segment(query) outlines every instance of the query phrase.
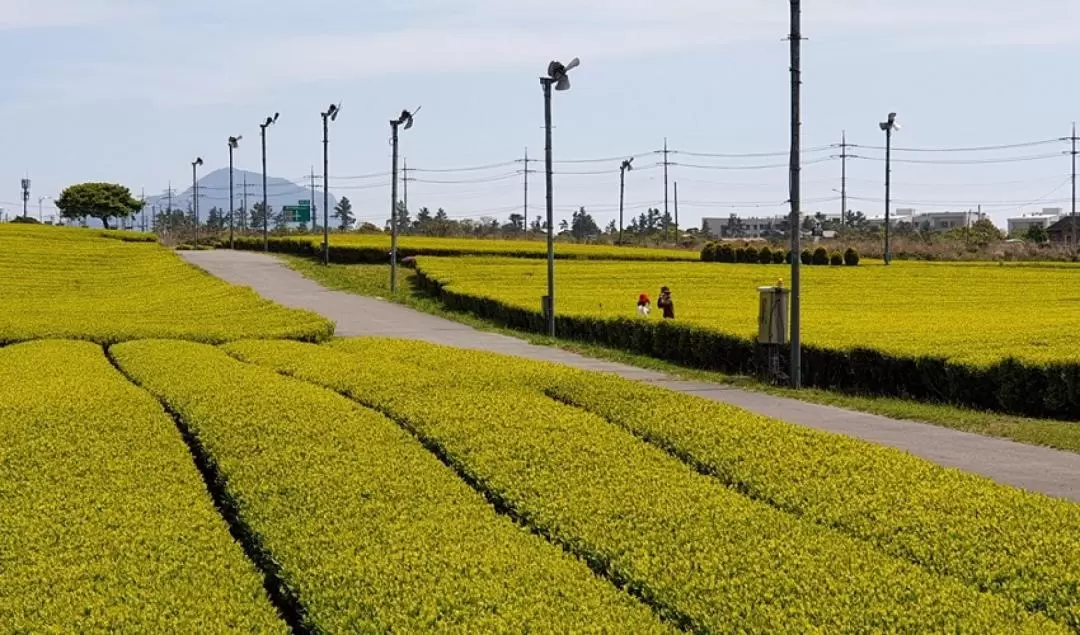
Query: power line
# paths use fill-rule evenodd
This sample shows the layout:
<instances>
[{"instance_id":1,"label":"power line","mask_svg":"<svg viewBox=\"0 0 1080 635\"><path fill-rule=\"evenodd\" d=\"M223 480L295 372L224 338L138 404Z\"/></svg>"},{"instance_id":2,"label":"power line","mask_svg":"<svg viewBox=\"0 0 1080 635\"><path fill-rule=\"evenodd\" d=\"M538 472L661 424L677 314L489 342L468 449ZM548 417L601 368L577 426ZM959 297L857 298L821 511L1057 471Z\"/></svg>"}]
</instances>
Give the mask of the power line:
<instances>
[{"instance_id":1,"label":"power line","mask_svg":"<svg viewBox=\"0 0 1080 635\"><path fill-rule=\"evenodd\" d=\"M892 152L933 153L951 153L974 152L994 151L1025 148L1046 145L1055 143L1059 143L1062 139L1050 139L1037 141L1009 144L982 146L951 148L892 148ZM875 146L852 144L850 147L885 151L885 146Z\"/></svg>"},{"instance_id":2,"label":"power line","mask_svg":"<svg viewBox=\"0 0 1080 635\"><path fill-rule=\"evenodd\" d=\"M1060 158L1060 153L1047 154L989 159L930 160L908 159L891 159L894 163L940 165L975 165L998 164L1016 163L1043 160L1054 158ZM886 159L879 157L871 157L859 155L850 155L850 158L882 162Z\"/></svg>"}]
</instances>

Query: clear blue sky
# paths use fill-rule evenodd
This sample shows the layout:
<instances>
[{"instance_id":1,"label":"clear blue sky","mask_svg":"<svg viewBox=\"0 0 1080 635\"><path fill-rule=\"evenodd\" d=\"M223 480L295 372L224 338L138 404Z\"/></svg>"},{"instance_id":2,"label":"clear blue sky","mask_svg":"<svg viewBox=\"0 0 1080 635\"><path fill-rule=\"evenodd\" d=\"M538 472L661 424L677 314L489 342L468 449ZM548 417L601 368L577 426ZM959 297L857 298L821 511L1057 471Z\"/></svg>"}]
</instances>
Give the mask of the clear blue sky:
<instances>
[{"instance_id":1,"label":"clear blue sky","mask_svg":"<svg viewBox=\"0 0 1080 635\"><path fill-rule=\"evenodd\" d=\"M190 161L202 155L209 169L227 166L226 137L243 134L237 167L259 171L258 122L278 110L281 122L270 130L270 174L297 179L321 163L320 110L342 100L345 109L332 130L331 191L353 200L361 216L382 224L388 206L388 178L348 179L389 169L388 120L402 109L423 105L416 127L402 138L410 168L447 168L488 164L543 154L542 101L538 78L551 58L582 57L571 92L555 95L555 159L610 158L658 150L667 136L672 150L711 153L783 152L788 143L787 1L779 0L414 0L409 2L322 0L295 2L240 0L0 0L0 51L5 77L0 102L0 205L9 215L20 204L19 180L28 172L33 180L32 205L72 183L88 180L118 181L149 195L190 184ZM1079 115L1080 4L1074 0L909 0L905 1L813 0L804 9L804 140L808 149L837 143L844 128L852 144L882 145L878 122L895 109L903 126L894 141L897 147L965 147L1063 138ZM1019 163L960 165L896 164L893 195L898 207L963 209L983 203L996 221L1044 206L1068 206L1069 161L1062 143L988 153L896 156L911 159L962 159L1056 155ZM698 224L700 217L782 213L787 181L785 169L719 170L679 167L670 174L679 182L682 224ZM453 216L507 215L522 203L518 165L470 173L415 173L417 179L479 181L459 184L412 182L409 207L444 207ZM584 204L602 225L618 214L618 159L603 163L559 164L559 171L608 171L598 175L561 175L555 180L558 215ZM804 170L806 211L838 212L839 163L825 160ZM883 164L867 159L850 161L851 191L853 208L873 215L881 210ZM662 173L656 168L633 172L628 179L628 215L663 201ZM717 159L672 155L673 162L737 167L783 163L784 157ZM542 213L543 180L538 173L531 181L530 217ZM650 168L657 159L647 155L636 164ZM807 154L807 159L826 158L836 150ZM880 156L875 150L855 149L861 156Z\"/></svg>"}]
</instances>

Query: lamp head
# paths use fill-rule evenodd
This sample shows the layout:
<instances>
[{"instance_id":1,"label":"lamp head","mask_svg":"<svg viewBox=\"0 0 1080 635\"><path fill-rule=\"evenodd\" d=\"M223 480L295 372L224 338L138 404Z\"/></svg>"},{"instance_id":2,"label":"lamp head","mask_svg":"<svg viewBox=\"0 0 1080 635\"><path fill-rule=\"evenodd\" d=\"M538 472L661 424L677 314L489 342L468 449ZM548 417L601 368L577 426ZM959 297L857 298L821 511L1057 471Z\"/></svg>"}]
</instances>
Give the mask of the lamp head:
<instances>
[{"instance_id":1,"label":"lamp head","mask_svg":"<svg viewBox=\"0 0 1080 635\"><path fill-rule=\"evenodd\" d=\"M555 90L560 91L568 90L571 86L568 76L568 72L580 65L580 59L575 57L569 63L565 65L558 61L550 61L548 68L548 76L554 83Z\"/></svg>"},{"instance_id":2,"label":"lamp head","mask_svg":"<svg viewBox=\"0 0 1080 635\"><path fill-rule=\"evenodd\" d=\"M622 162L622 169L628 171L633 171L633 165L634 158L632 157L627 159Z\"/></svg>"},{"instance_id":3,"label":"lamp head","mask_svg":"<svg viewBox=\"0 0 1080 635\"><path fill-rule=\"evenodd\" d=\"M228 140L228 144L231 149L235 149L238 148L240 140L242 140L242 136L231 136Z\"/></svg>"},{"instance_id":4,"label":"lamp head","mask_svg":"<svg viewBox=\"0 0 1080 635\"><path fill-rule=\"evenodd\" d=\"M336 105L332 103L325 114L325 116L329 117L330 121L336 121L336 119L341 110L341 106L340 103Z\"/></svg>"},{"instance_id":5,"label":"lamp head","mask_svg":"<svg viewBox=\"0 0 1080 635\"><path fill-rule=\"evenodd\" d=\"M193 166L202 166L204 162L203 163L203 158L199 157L193 162Z\"/></svg>"}]
</instances>

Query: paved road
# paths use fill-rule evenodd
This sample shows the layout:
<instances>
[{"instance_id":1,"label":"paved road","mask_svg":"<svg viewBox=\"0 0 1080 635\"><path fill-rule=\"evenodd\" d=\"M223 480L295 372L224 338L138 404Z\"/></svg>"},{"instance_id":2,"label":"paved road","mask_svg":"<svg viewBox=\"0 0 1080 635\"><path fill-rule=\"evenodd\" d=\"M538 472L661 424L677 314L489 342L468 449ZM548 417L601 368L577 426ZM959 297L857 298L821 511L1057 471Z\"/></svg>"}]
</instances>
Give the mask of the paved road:
<instances>
[{"instance_id":1,"label":"paved road","mask_svg":"<svg viewBox=\"0 0 1080 635\"><path fill-rule=\"evenodd\" d=\"M550 361L590 370L608 372L736 406L803 426L844 434L909 452L942 465L979 473L1002 483L1080 502L1080 455L952 430L916 422L902 421L707 383L683 381L656 372L589 358L551 347L533 345L519 339L486 332L385 301L327 289L292 270L273 257L257 253L218 251L180 252L190 262L229 282L252 287L260 294L283 305L315 311L337 322L338 336L376 335L415 339L464 348L481 349L533 359Z\"/></svg>"}]
</instances>

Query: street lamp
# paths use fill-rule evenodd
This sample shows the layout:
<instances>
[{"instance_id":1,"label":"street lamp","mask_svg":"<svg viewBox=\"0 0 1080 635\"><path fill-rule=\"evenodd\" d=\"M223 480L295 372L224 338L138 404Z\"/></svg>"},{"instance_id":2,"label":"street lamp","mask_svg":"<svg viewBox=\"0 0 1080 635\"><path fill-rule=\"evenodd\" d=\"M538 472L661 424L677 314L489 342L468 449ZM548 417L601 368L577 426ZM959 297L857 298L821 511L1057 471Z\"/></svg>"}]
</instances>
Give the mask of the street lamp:
<instances>
[{"instance_id":1,"label":"street lamp","mask_svg":"<svg viewBox=\"0 0 1080 635\"><path fill-rule=\"evenodd\" d=\"M328 138L329 122L335 121L341 110L340 104L335 105L331 104L326 112L321 113L323 125L324 164L323 168L324 186L324 202L323 206L324 214L324 226L323 255L324 265L328 266L330 261L329 250L328 178Z\"/></svg>"},{"instance_id":2,"label":"street lamp","mask_svg":"<svg viewBox=\"0 0 1080 635\"><path fill-rule=\"evenodd\" d=\"M262 151L262 203L264 252L268 251L268 223L269 217L267 195L267 175L266 134L267 128L276 123L280 114L276 112L272 117L267 117L266 121L260 124L261 141Z\"/></svg>"},{"instance_id":3,"label":"street lamp","mask_svg":"<svg viewBox=\"0 0 1080 635\"><path fill-rule=\"evenodd\" d=\"M43 222L43 200L54 200L48 196L42 196L38 198L39 214L39 222Z\"/></svg>"},{"instance_id":4,"label":"street lamp","mask_svg":"<svg viewBox=\"0 0 1080 635\"><path fill-rule=\"evenodd\" d=\"M194 246L197 251L198 245L199 215L198 205L199 203L197 172L197 168L204 163L202 158L198 157L192 164L193 184L193 201L194 223Z\"/></svg>"},{"instance_id":5,"label":"street lamp","mask_svg":"<svg viewBox=\"0 0 1080 635\"><path fill-rule=\"evenodd\" d=\"M234 249L234 230L235 224L234 219L235 215L234 178L234 150L238 148L240 140L242 140L242 136L230 136L228 139L229 161L229 182L230 202L229 227L230 249Z\"/></svg>"},{"instance_id":6,"label":"street lamp","mask_svg":"<svg viewBox=\"0 0 1080 635\"><path fill-rule=\"evenodd\" d=\"M623 161L620 168L620 192L619 215L619 244L623 245L623 230L625 187L625 175L627 171L632 171L634 158L632 157Z\"/></svg>"},{"instance_id":7,"label":"street lamp","mask_svg":"<svg viewBox=\"0 0 1080 635\"><path fill-rule=\"evenodd\" d=\"M886 163L885 186L885 231L884 235L885 243L884 256L885 264L889 265L891 261L890 240L891 185L891 141L893 132L897 131L901 128L896 122L896 112L889 113L887 121L880 123L879 126L886 135Z\"/></svg>"},{"instance_id":8,"label":"street lamp","mask_svg":"<svg viewBox=\"0 0 1080 635\"><path fill-rule=\"evenodd\" d=\"M399 142L398 127L403 125L403 130L409 130L414 124L414 115L421 110L419 106L411 113L407 110L403 110L398 118L390 121L392 133L392 166L391 175L392 179L391 190L391 236L392 240L391 249L391 294L397 293L397 259L398 219L397 185Z\"/></svg>"},{"instance_id":9,"label":"street lamp","mask_svg":"<svg viewBox=\"0 0 1080 635\"><path fill-rule=\"evenodd\" d=\"M557 61L550 61L547 71L547 77L540 77L544 98L545 128L546 199L547 225L547 263L548 293L544 307L547 315L548 336L555 337L554 292L554 232L553 209L553 171L552 148L552 86L558 91L567 91L570 87L568 72L581 64L579 58L573 58L566 66Z\"/></svg>"}]
</instances>

